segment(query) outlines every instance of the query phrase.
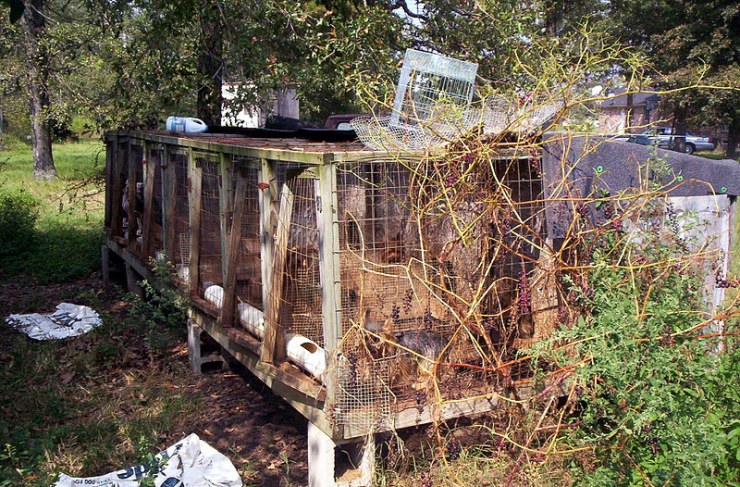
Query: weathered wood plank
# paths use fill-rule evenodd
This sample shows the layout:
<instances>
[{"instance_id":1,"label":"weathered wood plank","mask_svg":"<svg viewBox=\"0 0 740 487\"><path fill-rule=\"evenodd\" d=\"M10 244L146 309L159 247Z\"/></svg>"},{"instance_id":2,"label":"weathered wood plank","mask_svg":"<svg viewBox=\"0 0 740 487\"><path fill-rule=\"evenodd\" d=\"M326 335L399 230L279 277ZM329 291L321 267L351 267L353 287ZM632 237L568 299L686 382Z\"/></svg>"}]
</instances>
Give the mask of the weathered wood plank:
<instances>
[{"instance_id":1,"label":"weathered wood plank","mask_svg":"<svg viewBox=\"0 0 740 487\"><path fill-rule=\"evenodd\" d=\"M242 171L237 172L237 179L236 190L234 196L234 201L233 212L231 212L231 222L228 234L228 254L226 259L223 306L221 312L221 320L222 326L227 327L233 326L236 303L236 280L238 260L240 248L241 230L241 224L243 217L246 201L248 180L246 174ZM226 234L221 238L226 239Z\"/></svg>"},{"instance_id":2,"label":"weathered wood plank","mask_svg":"<svg viewBox=\"0 0 740 487\"><path fill-rule=\"evenodd\" d=\"M149 153L150 147L145 143L144 150L144 162L146 170L144 188L144 211L142 219L142 258L144 262L148 262L148 260L152 255L152 247L155 236L155 232L153 218L153 207L154 185L156 177L156 172L158 168L158 157L153 159Z\"/></svg>"},{"instance_id":3,"label":"weathered wood plank","mask_svg":"<svg viewBox=\"0 0 740 487\"><path fill-rule=\"evenodd\" d=\"M199 275L201 228L202 188L202 168L196 165L192 150L188 155L189 202L190 248L189 279L189 284L188 288L191 295L197 295L199 290L200 273Z\"/></svg>"},{"instance_id":4,"label":"weathered wood plank","mask_svg":"<svg viewBox=\"0 0 740 487\"><path fill-rule=\"evenodd\" d=\"M274 364L284 360L285 354L285 340L283 324L281 320L282 314L284 273L287 255L288 234L292 217L294 194L288 184L284 184L281 191L280 206L278 217L273 258L272 278L265 322L265 335L261 358L263 362Z\"/></svg>"},{"instance_id":5,"label":"weathered wood plank","mask_svg":"<svg viewBox=\"0 0 740 487\"><path fill-rule=\"evenodd\" d=\"M128 160L127 195L127 199L128 209L127 213L128 227L128 244L130 249L135 249L138 229L136 214L136 177L137 161L134 160L133 144L129 143L127 152Z\"/></svg>"},{"instance_id":6,"label":"weathered wood plank","mask_svg":"<svg viewBox=\"0 0 740 487\"><path fill-rule=\"evenodd\" d=\"M217 153L225 153L255 159L265 159L313 165L323 164L332 159L330 150L311 152L301 150L296 142L296 148L263 148L244 145L229 144L222 139L218 142L202 138L181 137L142 131L117 131L113 134L129 136L142 140L159 143L175 145L186 148L210 151ZM243 141L244 137L238 137L233 139Z\"/></svg>"},{"instance_id":7,"label":"weathered wood plank","mask_svg":"<svg viewBox=\"0 0 740 487\"><path fill-rule=\"evenodd\" d=\"M262 289L262 298L263 308L266 308L269 301L269 293L271 286L273 259L273 238L276 220L279 208L277 175L273 163L263 158L260 162L260 174L259 178L261 191L261 196L259 200L260 222L260 246Z\"/></svg>"},{"instance_id":8,"label":"weathered wood plank","mask_svg":"<svg viewBox=\"0 0 740 487\"><path fill-rule=\"evenodd\" d=\"M114 149L115 155L112 162L113 164L111 178L111 232L112 236L123 237L122 223L123 209L122 207L123 198L128 196L123 194L123 189L121 175L123 164L127 153L122 147L122 141L116 137L114 144Z\"/></svg>"}]
</instances>

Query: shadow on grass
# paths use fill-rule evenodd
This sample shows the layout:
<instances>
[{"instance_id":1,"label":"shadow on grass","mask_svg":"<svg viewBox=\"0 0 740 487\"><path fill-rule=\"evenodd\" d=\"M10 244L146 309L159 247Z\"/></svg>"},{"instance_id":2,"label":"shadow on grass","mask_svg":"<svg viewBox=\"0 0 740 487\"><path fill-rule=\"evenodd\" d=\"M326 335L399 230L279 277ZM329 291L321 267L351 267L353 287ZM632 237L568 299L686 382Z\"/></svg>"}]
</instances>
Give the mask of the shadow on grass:
<instances>
[{"instance_id":1,"label":"shadow on grass","mask_svg":"<svg viewBox=\"0 0 740 487\"><path fill-rule=\"evenodd\" d=\"M45 230L37 230L24 251L12 255L4 256L0 261L0 273L5 277L14 277L22 275L40 283L62 282L79 277L88 275L100 268L100 248L104 240L104 235L102 229L55 226Z\"/></svg>"}]
</instances>

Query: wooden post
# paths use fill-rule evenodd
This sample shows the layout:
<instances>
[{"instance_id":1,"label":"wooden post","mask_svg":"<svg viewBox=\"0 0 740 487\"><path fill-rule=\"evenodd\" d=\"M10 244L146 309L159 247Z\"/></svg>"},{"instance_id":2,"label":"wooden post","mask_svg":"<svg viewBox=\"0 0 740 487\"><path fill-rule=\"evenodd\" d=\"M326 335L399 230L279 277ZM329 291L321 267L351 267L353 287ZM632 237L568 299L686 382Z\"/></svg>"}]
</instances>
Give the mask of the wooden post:
<instances>
[{"instance_id":1,"label":"wooden post","mask_svg":"<svg viewBox=\"0 0 740 487\"><path fill-rule=\"evenodd\" d=\"M128 211L128 248L133 251L136 245L136 235L138 230L137 226L136 211L136 169L137 169L132 150L133 144L129 143L128 146L128 168L127 189Z\"/></svg>"},{"instance_id":2,"label":"wooden post","mask_svg":"<svg viewBox=\"0 0 740 487\"><path fill-rule=\"evenodd\" d=\"M149 145L145 143L144 148L146 170L144 189L144 211L142 219L142 260L146 263L151 256L152 240L154 236L153 207L154 186L159 158L153 159L149 153Z\"/></svg>"},{"instance_id":3,"label":"wooden post","mask_svg":"<svg viewBox=\"0 0 740 487\"><path fill-rule=\"evenodd\" d=\"M236 304L235 294L236 290L236 278L241 236L241 224L244 212L248 180L246 175L240 170L237 175L237 182L230 228L228 234L228 252L225 271L223 305L221 309L221 320L222 326L227 327L233 326L235 308ZM221 238L225 239L226 235Z\"/></svg>"},{"instance_id":4,"label":"wooden post","mask_svg":"<svg viewBox=\"0 0 740 487\"><path fill-rule=\"evenodd\" d=\"M105 175L105 202L104 225L105 229L109 231L111 227L112 197L112 183L113 165L116 144L115 137L108 135L106 138L106 152ZM0 126L0 131L3 129Z\"/></svg>"},{"instance_id":5,"label":"wooden post","mask_svg":"<svg viewBox=\"0 0 740 487\"><path fill-rule=\"evenodd\" d=\"M260 217L261 253L262 301L263 310L268 307L272 277L274 234L279 207L278 192L278 183L274 164L266 159L260 159L260 171L259 182L269 186L261 190L261 196L259 200Z\"/></svg>"},{"instance_id":6,"label":"wooden post","mask_svg":"<svg viewBox=\"0 0 740 487\"><path fill-rule=\"evenodd\" d=\"M336 348L340 335L340 298L341 294L340 265L338 252L339 246L339 229L336 212L337 211L336 190L337 183L335 165L324 165L319 168L320 207L317 216L317 221L319 236L319 247L320 269L323 293L322 307L323 336L325 349L331 352Z\"/></svg>"},{"instance_id":7,"label":"wooden post","mask_svg":"<svg viewBox=\"0 0 740 487\"><path fill-rule=\"evenodd\" d=\"M294 195L292 189L285 183L281 191L280 205L277 224L275 244L273 258L272 278L265 322L265 336L260 359L264 362L272 364L281 362L285 356L285 339L283 325L281 318L284 275L287 253L288 237L292 215Z\"/></svg>"},{"instance_id":8,"label":"wooden post","mask_svg":"<svg viewBox=\"0 0 740 487\"><path fill-rule=\"evenodd\" d=\"M126 152L121 150L121 142L118 137L113 137L114 154L111 161L111 181L109 189L110 193L111 212L110 233L110 237L122 237L122 223L121 219L123 191L121 179L121 162Z\"/></svg>"},{"instance_id":9,"label":"wooden post","mask_svg":"<svg viewBox=\"0 0 740 487\"><path fill-rule=\"evenodd\" d=\"M189 276L189 291L191 295L197 295L199 290L199 271L200 249L201 219L201 211L202 193L201 189L202 177L202 169L196 162L192 150L188 150L189 197L190 251Z\"/></svg>"},{"instance_id":10,"label":"wooden post","mask_svg":"<svg viewBox=\"0 0 740 487\"><path fill-rule=\"evenodd\" d=\"M219 156L219 202L220 224L220 236L222 281L225 282L226 278L226 268L229 251L228 244L229 246L229 217L234 207L233 202L232 161L228 154L220 153Z\"/></svg>"}]
</instances>

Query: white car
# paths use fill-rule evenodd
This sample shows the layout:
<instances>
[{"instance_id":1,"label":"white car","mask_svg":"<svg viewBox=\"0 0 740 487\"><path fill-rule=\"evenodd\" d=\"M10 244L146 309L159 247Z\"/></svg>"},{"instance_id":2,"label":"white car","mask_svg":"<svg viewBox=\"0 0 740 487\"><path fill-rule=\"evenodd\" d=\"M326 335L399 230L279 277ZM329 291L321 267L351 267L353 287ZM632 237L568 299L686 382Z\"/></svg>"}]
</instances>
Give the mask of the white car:
<instances>
[{"instance_id":1,"label":"white car","mask_svg":"<svg viewBox=\"0 0 740 487\"><path fill-rule=\"evenodd\" d=\"M669 149L671 148L675 139L683 136L673 135L673 130L671 127L657 126L642 133L641 135L657 141L657 147ZM696 151L711 151L715 149L715 144L712 138L699 136L686 131L684 153L691 154Z\"/></svg>"}]
</instances>

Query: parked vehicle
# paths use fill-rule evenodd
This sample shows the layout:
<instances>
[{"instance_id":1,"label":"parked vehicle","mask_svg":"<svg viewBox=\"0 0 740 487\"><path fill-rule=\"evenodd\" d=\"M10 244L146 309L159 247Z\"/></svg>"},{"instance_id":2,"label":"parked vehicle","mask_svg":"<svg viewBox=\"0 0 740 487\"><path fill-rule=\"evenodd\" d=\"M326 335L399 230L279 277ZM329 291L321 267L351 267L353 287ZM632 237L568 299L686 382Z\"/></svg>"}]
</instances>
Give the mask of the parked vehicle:
<instances>
[{"instance_id":1,"label":"parked vehicle","mask_svg":"<svg viewBox=\"0 0 740 487\"><path fill-rule=\"evenodd\" d=\"M349 122L355 118L362 117L367 117L372 116L367 114L338 114L336 115L332 115L327 118L324 126L326 129L347 130L353 130Z\"/></svg>"},{"instance_id":2,"label":"parked vehicle","mask_svg":"<svg viewBox=\"0 0 740 487\"><path fill-rule=\"evenodd\" d=\"M638 135L646 137L657 142L658 147L668 149L672 148L674 141L680 137L685 137L685 142L684 153L691 154L697 151L709 151L714 150L715 144L712 138L695 135L687 130L685 136L673 135L673 131L672 127L658 126L649 129Z\"/></svg>"}]
</instances>

